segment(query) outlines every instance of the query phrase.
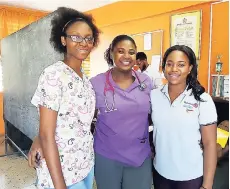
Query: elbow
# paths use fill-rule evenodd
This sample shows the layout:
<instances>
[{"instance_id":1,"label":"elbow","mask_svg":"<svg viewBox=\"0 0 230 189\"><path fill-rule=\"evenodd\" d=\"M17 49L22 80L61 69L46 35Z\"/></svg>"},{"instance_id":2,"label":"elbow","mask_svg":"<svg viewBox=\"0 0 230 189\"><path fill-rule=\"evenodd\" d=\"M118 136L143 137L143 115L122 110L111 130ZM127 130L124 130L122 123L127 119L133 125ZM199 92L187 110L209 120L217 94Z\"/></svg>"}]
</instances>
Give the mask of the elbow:
<instances>
[{"instance_id":1,"label":"elbow","mask_svg":"<svg viewBox=\"0 0 230 189\"><path fill-rule=\"evenodd\" d=\"M39 138L41 142L41 143L45 141L47 142L50 141L55 141L55 137L54 133L47 131L41 131L40 129L39 134Z\"/></svg>"},{"instance_id":2,"label":"elbow","mask_svg":"<svg viewBox=\"0 0 230 189\"><path fill-rule=\"evenodd\" d=\"M209 150L213 151L216 151L217 147L216 146L216 141L214 140L208 140L210 141L203 142L203 145L204 151L208 151L206 150L211 151Z\"/></svg>"}]
</instances>

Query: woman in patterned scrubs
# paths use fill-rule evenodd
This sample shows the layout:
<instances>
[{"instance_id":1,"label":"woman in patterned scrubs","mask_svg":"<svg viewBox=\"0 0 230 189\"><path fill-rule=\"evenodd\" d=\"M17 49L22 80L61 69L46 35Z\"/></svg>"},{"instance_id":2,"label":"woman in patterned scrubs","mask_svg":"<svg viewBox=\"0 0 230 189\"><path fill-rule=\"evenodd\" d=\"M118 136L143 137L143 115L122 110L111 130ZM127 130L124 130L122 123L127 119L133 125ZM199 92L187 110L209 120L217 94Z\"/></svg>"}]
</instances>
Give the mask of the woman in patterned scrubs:
<instances>
[{"instance_id":1,"label":"woman in patterned scrubs","mask_svg":"<svg viewBox=\"0 0 230 189\"><path fill-rule=\"evenodd\" d=\"M90 82L81 69L82 62L89 54L93 48L97 45L99 32L93 21L92 17L84 14L72 9L66 8L59 8L51 23L52 27L50 41L56 51L64 54L64 60L56 62L44 69L39 79L37 88L31 102L38 108L40 124L39 131L39 138L45 158L40 161L40 165L36 168L38 179L37 187L48 189L52 188L59 189L88 189L92 188L94 169L93 171L94 163L93 137L90 131L91 123L94 115L95 107L95 95Z\"/></svg>"}]
</instances>

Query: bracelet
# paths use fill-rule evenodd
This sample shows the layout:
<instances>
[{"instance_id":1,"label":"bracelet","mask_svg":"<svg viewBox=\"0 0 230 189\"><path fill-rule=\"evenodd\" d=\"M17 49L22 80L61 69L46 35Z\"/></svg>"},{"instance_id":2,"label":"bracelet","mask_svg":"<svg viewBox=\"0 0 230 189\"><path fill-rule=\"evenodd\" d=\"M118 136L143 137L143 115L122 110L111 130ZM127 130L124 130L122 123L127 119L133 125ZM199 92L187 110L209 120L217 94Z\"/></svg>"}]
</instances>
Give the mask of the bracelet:
<instances>
[{"instance_id":1,"label":"bracelet","mask_svg":"<svg viewBox=\"0 0 230 189\"><path fill-rule=\"evenodd\" d=\"M208 189L203 186L201 186L201 188L206 189Z\"/></svg>"}]
</instances>

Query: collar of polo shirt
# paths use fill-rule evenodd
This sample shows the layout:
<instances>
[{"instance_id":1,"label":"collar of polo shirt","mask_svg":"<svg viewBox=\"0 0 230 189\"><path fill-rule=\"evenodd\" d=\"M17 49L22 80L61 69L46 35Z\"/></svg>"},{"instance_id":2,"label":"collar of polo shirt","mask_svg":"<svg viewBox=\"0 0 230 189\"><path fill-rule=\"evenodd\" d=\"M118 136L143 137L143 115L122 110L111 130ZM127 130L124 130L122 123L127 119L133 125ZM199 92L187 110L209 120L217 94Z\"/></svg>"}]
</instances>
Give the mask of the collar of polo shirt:
<instances>
[{"instance_id":1,"label":"collar of polo shirt","mask_svg":"<svg viewBox=\"0 0 230 189\"><path fill-rule=\"evenodd\" d=\"M166 84L162 87L161 91L162 93L169 94L168 91L168 84ZM188 89L188 85L187 85L184 91L182 91L184 92L180 94L183 95L191 94L192 90L191 92L192 89L186 90Z\"/></svg>"}]
</instances>

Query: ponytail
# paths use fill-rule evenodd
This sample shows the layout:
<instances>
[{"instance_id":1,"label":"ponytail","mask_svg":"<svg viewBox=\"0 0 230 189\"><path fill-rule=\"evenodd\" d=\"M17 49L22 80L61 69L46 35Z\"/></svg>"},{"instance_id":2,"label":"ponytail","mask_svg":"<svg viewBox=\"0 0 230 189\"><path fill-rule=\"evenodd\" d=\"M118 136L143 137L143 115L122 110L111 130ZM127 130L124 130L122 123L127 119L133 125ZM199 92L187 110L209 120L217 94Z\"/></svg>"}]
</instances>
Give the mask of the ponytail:
<instances>
[{"instance_id":1,"label":"ponytail","mask_svg":"<svg viewBox=\"0 0 230 189\"><path fill-rule=\"evenodd\" d=\"M106 50L104 54L104 58L108 64L109 66L113 66L113 60L111 56L111 44L107 50Z\"/></svg>"},{"instance_id":2,"label":"ponytail","mask_svg":"<svg viewBox=\"0 0 230 189\"><path fill-rule=\"evenodd\" d=\"M201 85L197 79L198 78L194 78L191 73L190 73L187 78L188 91L190 89L192 89L192 94L193 92L194 98L198 101L204 101L200 98L200 94L201 95L205 92L205 88Z\"/></svg>"}]
</instances>

